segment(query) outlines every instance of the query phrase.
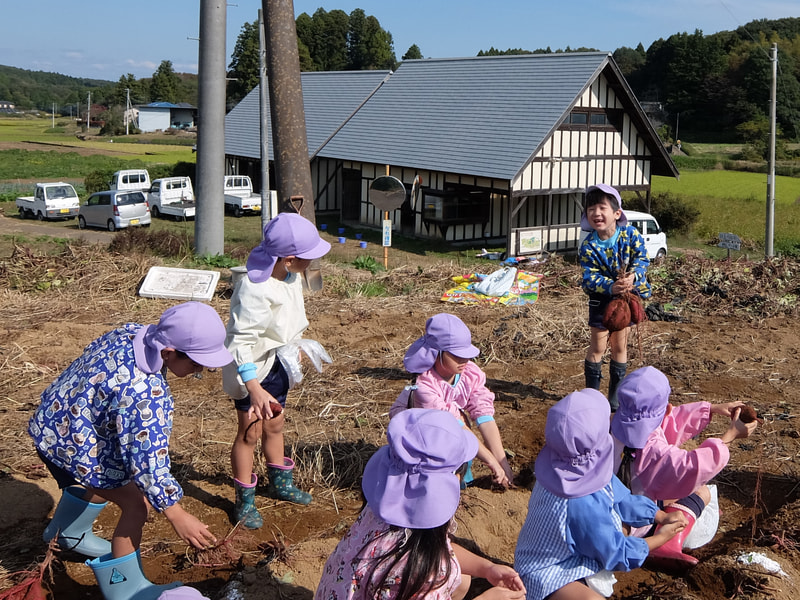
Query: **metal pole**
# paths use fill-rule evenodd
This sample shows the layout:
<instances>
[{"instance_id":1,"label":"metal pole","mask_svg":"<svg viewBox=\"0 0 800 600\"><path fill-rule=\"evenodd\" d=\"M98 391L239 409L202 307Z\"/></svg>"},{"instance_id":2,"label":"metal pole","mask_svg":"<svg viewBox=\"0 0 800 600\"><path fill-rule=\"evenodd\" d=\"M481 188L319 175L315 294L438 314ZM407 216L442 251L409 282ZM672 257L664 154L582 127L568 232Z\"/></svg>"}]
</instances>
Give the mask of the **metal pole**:
<instances>
[{"instance_id":1,"label":"metal pole","mask_svg":"<svg viewBox=\"0 0 800 600\"><path fill-rule=\"evenodd\" d=\"M199 255L220 255L224 253L224 134L226 67L226 0L200 0L200 29L198 77L199 81L198 107L199 113L196 176L197 184L195 232L195 252Z\"/></svg>"},{"instance_id":2,"label":"metal pole","mask_svg":"<svg viewBox=\"0 0 800 600\"><path fill-rule=\"evenodd\" d=\"M769 258L774 256L774 248L773 244L774 234L775 175L776 122L776 91L777 69L777 43L773 43L771 60L772 64L771 98L770 109L770 142L767 187L766 218L765 243L765 256Z\"/></svg>"},{"instance_id":3,"label":"metal pole","mask_svg":"<svg viewBox=\"0 0 800 600\"><path fill-rule=\"evenodd\" d=\"M267 49L265 35L265 25L263 15L263 9L258 9L259 35L259 105L260 127L260 148L261 162L260 166L261 180L261 202L262 208L261 215L262 237L264 229L271 218L275 216L271 212L269 172L269 123L268 98L269 94L267 76L266 55Z\"/></svg>"}]
</instances>

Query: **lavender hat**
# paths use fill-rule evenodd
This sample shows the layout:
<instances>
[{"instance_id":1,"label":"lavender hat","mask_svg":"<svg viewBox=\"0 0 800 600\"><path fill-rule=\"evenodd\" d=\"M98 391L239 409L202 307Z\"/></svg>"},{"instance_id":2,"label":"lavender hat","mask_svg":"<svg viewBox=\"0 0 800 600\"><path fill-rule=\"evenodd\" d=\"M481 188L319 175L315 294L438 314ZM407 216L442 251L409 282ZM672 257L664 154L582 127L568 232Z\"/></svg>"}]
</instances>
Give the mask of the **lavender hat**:
<instances>
[{"instance_id":1,"label":"lavender hat","mask_svg":"<svg viewBox=\"0 0 800 600\"><path fill-rule=\"evenodd\" d=\"M598 190L615 198L621 211L621 215L617 222L621 226L626 226L628 222L627 218L622 210L622 200L618 191L613 186L601 183L589 187L586 189L585 194ZM581 216L581 230L591 232L593 228L591 226L588 221L585 209Z\"/></svg>"},{"instance_id":2,"label":"lavender hat","mask_svg":"<svg viewBox=\"0 0 800 600\"><path fill-rule=\"evenodd\" d=\"M388 445L382 447L370 458L363 473L362 488L368 505L379 517L391 525L419 529L431 529L447 523L457 511L460 495L460 483L455 471L463 464L476 456L478 448L477 437L460 424L454 416L443 410L410 408L401 412L390 420L387 430Z\"/></svg>"},{"instance_id":3,"label":"lavender hat","mask_svg":"<svg viewBox=\"0 0 800 600\"><path fill-rule=\"evenodd\" d=\"M558 402L548 411L545 429L545 443L535 461L535 479L551 493L563 498L577 498L597 492L610 482L613 474L613 439L609 431L610 406L604 395L596 390L587 388L570 394Z\"/></svg>"},{"instance_id":4,"label":"lavender hat","mask_svg":"<svg viewBox=\"0 0 800 600\"><path fill-rule=\"evenodd\" d=\"M255 283L267 281L271 275L278 258L293 256L302 259L318 259L325 255L331 247L327 241L321 239L313 223L296 213L281 213L269 221L264 230L264 238L259 246L251 251L246 264L249 279Z\"/></svg>"},{"instance_id":5,"label":"lavender hat","mask_svg":"<svg viewBox=\"0 0 800 600\"><path fill-rule=\"evenodd\" d=\"M411 344L404 357L404 366L411 373L423 373L432 368L440 351L446 351L460 358L475 358L481 351L471 343L471 334L467 326L457 317L448 313L440 313L429 318L426 323L426 333Z\"/></svg>"},{"instance_id":6,"label":"lavender hat","mask_svg":"<svg viewBox=\"0 0 800 600\"><path fill-rule=\"evenodd\" d=\"M611 424L612 434L628 447L638 449L643 448L650 434L661 425L666 411L671 390L667 377L659 370L650 365L633 371L621 381L616 391L619 405Z\"/></svg>"},{"instance_id":7,"label":"lavender hat","mask_svg":"<svg viewBox=\"0 0 800 600\"><path fill-rule=\"evenodd\" d=\"M233 358L225 347L226 330L218 314L211 306L198 302L187 302L170 308L163 312L158 324L143 326L135 335L133 341L134 354L137 367L145 373L157 373L162 367L161 349L170 348L184 352L195 362L205 367L214 368L222 367L232 362Z\"/></svg>"}]
</instances>

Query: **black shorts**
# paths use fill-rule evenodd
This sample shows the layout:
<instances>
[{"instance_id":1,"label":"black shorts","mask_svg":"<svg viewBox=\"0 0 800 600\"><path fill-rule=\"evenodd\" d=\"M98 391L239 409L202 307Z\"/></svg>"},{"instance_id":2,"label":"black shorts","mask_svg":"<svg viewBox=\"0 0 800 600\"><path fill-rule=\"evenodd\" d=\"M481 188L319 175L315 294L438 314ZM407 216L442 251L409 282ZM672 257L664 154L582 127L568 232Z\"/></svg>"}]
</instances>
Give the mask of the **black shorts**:
<instances>
[{"instance_id":1,"label":"black shorts","mask_svg":"<svg viewBox=\"0 0 800 600\"><path fill-rule=\"evenodd\" d=\"M272 368L265 378L260 384L262 388L270 394L284 407L289 389L289 378L280 360L276 357ZM237 410L244 411L248 411L251 406L250 396L248 395L241 399L234 399L234 403Z\"/></svg>"},{"instance_id":2,"label":"black shorts","mask_svg":"<svg viewBox=\"0 0 800 600\"><path fill-rule=\"evenodd\" d=\"M50 461L51 460L37 450L37 454L56 481L60 490L72 486L81 485L72 474Z\"/></svg>"},{"instance_id":3,"label":"black shorts","mask_svg":"<svg viewBox=\"0 0 800 600\"><path fill-rule=\"evenodd\" d=\"M606 309L613 297L599 294L590 294L588 302L589 310L589 316L588 323L590 327L594 327L603 330L607 330L603 324L603 320Z\"/></svg>"}]
</instances>

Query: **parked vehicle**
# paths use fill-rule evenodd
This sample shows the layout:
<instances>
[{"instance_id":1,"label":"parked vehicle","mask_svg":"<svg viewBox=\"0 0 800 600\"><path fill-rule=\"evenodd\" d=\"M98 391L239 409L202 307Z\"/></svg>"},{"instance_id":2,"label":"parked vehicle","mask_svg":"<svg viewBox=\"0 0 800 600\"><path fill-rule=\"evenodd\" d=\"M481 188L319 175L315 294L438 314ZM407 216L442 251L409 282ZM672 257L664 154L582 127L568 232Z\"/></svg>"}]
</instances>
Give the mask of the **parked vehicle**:
<instances>
[{"instance_id":1,"label":"parked vehicle","mask_svg":"<svg viewBox=\"0 0 800 600\"><path fill-rule=\"evenodd\" d=\"M225 210L230 212L236 217L240 217L246 213L252 214L256 213L260 214L262 208L261 198L260 194L253 193L253 189L252 182L249 176L237 175L226 175L224 178L224 196Z\"/></svg>"},{"instance_id":2,"label":"parked vehicle","mask_svg":"<svg viewBox=\"0 0 800 600\"><path fill-rule=\"evenodd\" d=\"M187 177L171 177L154 180L147 194L147 198L152 216L157 218L161 216L171 216L178 220L191 218L195 216L196 205L191 180Z\"/></svg>"},{"instance_id":3,"label":"parked vehicle","mask_svg":"<svg viewBox=\"0 0 800 600\"><path fill-rule=\"evenodd\" d=\"M147 192L151 186L151 182L149 172L145 169L129 169L115 172L109 185L109 190L126 190Z\"/></svg>"},{"instance_id":4,"label":"parked vehicle","mask_svg":"<svg viewBox=\"0 0 800 600\"><path fill-rule=\"evenodd\" d=\"M651 260L661 259L666 256L668 247L666 235L660 227L656 219L651 214L630 210L625 210L625 216L627 217L629 224L634 226L640 233L644 240L648 258ZM590 232L581 231L579 246Z\"/></svg>"},{"instance_id":5,"label":"parked vehicle","mask_svg":"<svg viewBox=\"0 0 800 600\"><path fill-rule=\"evenodd\" d=\"M143 191L135 191L108 190L92 194L84 205L80 207L78 218L78 227L82 229L89 227L100 227L112 232L130 226L139 226L148 227L151 222L151 213Z\"/></svg>"},{"instance_id":6,"label":"parked vehicle","mask_svg":"<svg viewBox=\"0 0 800 600\"><path fill-rule=\"evenodd\" d=\"M63 182L53 183L36 183L34 196L17 197L16 204L19 211L20 218L35 218L39 220L52 219L72 219L78 214L79 206L79 198L74 188L71 184Z\"/></svg>"}]
</instances>

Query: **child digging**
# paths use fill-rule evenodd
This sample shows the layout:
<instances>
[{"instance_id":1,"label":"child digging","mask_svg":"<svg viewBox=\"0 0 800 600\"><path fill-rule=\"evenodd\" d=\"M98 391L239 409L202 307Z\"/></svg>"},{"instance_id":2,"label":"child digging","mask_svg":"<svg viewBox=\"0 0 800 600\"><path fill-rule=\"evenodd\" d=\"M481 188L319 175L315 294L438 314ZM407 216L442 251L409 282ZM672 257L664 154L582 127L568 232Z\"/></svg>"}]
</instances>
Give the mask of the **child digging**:
<instances>
[{"instance_id":1,"label":"child digging","mask_svg":"<svg viewBox=\"0 0 800 600\"><path fill-rule=\"evenodd\" d=\"M293 477L294 461L284 454L284 430L286 398L290 388L290 376L278 355L281 348L298 342L309 323L306 317L301 277L312 261L325 255L330 249L330 244L321 239L312 223L298 214L280 213L265 226L263 242L251 252L247 261L247 275L236 285L231 301L226 344L235 361L223 370L223 388L233 398L237 414L238 428L231 452L231 460L235 492L234 521L252 529L261 528L263 520L255 505L255 491L258 478L253 469L256 444L261 439L261 447L267 462L269 484L267 492L271 497L299 504L309 504L312 499L310 494L295 487Z\"/></svg>"}]
</instances>

